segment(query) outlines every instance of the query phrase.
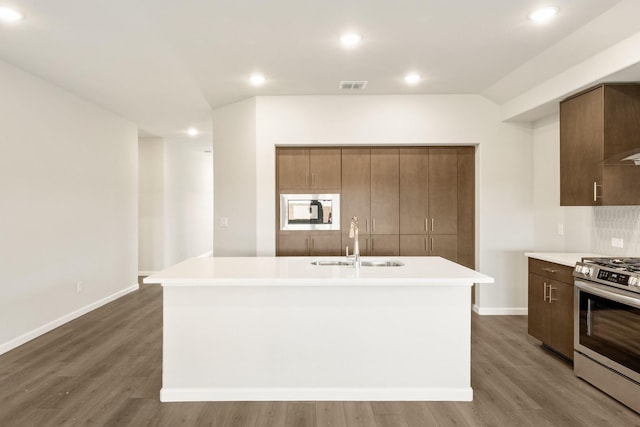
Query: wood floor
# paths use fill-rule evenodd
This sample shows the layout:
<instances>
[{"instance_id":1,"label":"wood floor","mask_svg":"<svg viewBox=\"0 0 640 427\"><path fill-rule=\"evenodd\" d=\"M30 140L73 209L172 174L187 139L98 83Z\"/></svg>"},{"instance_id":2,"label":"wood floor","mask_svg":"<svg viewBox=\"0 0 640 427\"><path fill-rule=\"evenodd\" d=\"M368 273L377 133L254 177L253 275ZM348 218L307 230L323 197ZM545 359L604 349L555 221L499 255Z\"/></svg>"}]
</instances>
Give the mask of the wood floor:
<instances>
[{"instance_id":1,"label":"wood floor","mask_svg":"<svg viewBox=\"0 0 640 427\"><path fill-rule=\"evenodd\" d=\"M574 376L570 364L541 347L526 334L526 316L473 316L472 369L473 402L286 402L160 403L158 398L161 380L162 291L160 287L144 285L141 289L30 342L0 357L0 426L195 426L359 426L363 427L460 426L640 426L640 416Z\"/></svg>"}]
</instances>

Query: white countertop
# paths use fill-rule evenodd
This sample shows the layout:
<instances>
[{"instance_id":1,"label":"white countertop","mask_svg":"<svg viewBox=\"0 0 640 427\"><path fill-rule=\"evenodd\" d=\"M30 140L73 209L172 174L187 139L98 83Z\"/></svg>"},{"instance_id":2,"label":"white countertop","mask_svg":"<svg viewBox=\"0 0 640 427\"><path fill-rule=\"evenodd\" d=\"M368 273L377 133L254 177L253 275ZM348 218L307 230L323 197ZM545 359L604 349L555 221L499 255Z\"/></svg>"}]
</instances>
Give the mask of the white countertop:
<instances>
[{"instance_id":1,"label":"white countertop","mask_svg":"<svg viewBox=\"0 0 640 427\"><path fill-rule=\"evenodd\" d=\"M560 252L527 252L525 256L562 265L574 267L576 263L580 261L584 257L601 257L605 256L600 254L586 253Z\"/></svg>"},{"instance_id":2,"label":"white countertop","mask_svg":"<svg viewBox=\"0 0 640 427\"><path fill-rule=\"evenodd\" d=\"M186 260L144 279L144 283L160 283L164 286L182 285L197 286L226 286L230 285L245 286L278 286L359 285L437 285L446 284L468 286L472 283L493 283L495 279L440 257L362 257L361 260L394 260L402 262L405 266L397 267L363 267L356 269L350 266L315 266L310 263L314 260L345 260L344 257L200 257Z\"/></svg>"}]
</instances>

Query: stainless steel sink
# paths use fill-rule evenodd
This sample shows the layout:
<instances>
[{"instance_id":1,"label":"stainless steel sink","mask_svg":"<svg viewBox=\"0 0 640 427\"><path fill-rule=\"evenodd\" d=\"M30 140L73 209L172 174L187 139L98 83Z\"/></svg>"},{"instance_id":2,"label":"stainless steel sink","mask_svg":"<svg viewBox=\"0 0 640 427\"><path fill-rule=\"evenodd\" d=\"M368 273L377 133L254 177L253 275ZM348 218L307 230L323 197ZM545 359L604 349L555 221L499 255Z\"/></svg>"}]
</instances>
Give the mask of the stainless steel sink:
<instances>
[{"instance_id":1,"label":"stainless steel sink","mask_svg":"<svg viewBox=\"0 0 640 427\"><path fill-rule=\"evenodd\" d=\"M377 261L361 261L361 266L366 267L399 267L405 265L401 262L392 260L379 260L381 261L375 260Z\"/></svg>"},{"instance_id":2,"label":"stainless steel sink","mask_svg":"<svg viewBox=\"0 0 640 427\"><path fill-rule=\"evenodd\" d=\"M362 267L397 267L405 265L401 262L393 260L364 260L360 262ZM352 266L354 265L353 261L331 260L315 260L310 263L315 266Z\"/></svg>"},{"instance_id":3,"label":"stainless steel sink","mask_svg":"<svg viewBox=\"0 0 640 427\"><path fill-rule=\"evenodd\" d=\"M312 265L319 266L353 266L353 262L334 260L316 260L311 262Z\"/></svg>"}]
</instances>

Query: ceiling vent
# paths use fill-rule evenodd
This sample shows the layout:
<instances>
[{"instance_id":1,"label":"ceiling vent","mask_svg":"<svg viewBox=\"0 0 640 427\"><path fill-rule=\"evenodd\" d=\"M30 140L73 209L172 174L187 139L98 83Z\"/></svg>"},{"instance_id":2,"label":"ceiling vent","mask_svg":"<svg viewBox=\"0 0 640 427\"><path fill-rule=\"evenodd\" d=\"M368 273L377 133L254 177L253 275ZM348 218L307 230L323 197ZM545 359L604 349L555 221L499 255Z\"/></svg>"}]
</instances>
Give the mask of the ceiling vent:
<instances>
[{"instance_id":1,"label":"ceiling vent","mask_svg":"<svg viewBox=\"0 0 640 427\"><path fill-rule=\"evenodd\" d=\"M366 81L341 81L339 87L344 90L360 90L365 88L368 82Z\"/></svg>"}]
</instances>

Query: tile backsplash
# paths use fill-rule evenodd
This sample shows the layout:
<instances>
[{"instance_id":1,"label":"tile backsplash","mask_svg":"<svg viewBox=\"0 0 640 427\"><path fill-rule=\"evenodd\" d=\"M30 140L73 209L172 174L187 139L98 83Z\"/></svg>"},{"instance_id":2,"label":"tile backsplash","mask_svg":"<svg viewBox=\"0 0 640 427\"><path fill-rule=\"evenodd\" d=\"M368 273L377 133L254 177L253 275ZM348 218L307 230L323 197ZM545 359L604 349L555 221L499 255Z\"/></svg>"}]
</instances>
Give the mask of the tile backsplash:
<instances>
[{"instance_id":1,"label":"tile backsplash","mask_svg":"<svg viewBox=\"0 0 640 427\"><path fill-rule=\"evenodd\" d=\"M598 253L617 256L633 256L640 257L640 206L609 206L605 207L593 207L593 219L591 241L592 251ZM611 246L612 238L623 239L624 244L624 248L616 248Z\"/></svg>"}]
</instances>

